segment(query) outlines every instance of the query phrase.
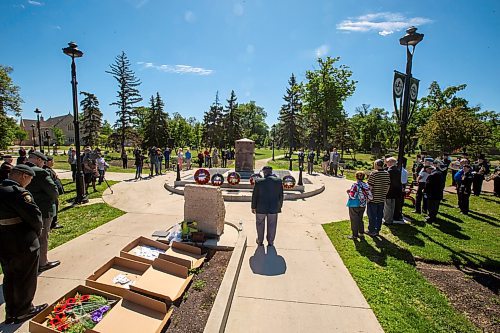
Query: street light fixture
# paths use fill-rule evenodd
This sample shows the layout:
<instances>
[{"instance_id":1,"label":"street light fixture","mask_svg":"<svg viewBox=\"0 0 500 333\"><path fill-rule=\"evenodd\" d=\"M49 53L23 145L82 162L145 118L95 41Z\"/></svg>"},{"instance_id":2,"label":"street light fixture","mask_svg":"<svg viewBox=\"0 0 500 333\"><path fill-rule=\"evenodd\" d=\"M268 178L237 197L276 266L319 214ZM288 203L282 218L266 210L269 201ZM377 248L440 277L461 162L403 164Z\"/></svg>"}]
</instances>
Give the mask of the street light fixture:
<instances>
[{"instance_id":1,"label":"street light fixture","mask_svg":"<svg viewBox=\"0 0 500 333\"><path fill-rule=\"evenodd\" d=\"M36 108L34 112L37 114L37 123L38 137L39 141L38 142L39 150L43 153L44 153L41 136L40 121L40 114L43 112L37 108ZM35 149L36 151L36 148Z\"/></svg>"},{"instance_id":2,"label":"street light fixture","mask_svg":"<svg viewBox=\"0 0 500 333\"><path fill-rule=\"evenodd\" d=\"M32 131L32 137L33 145L33 149L35 149L36 142L35 141L35 125L33 124L31 125Z\"/></svg>"},{"instance_id":3,"label":"street light fixture","mask_svg":"<svg viewBox=\"0 0 500 333\"><path fill-rule=\"evenodd\" d=\"M85 203L89 201L84 194L84 178L82 168L82 163L80 155L80 137L79 122L78 111L77 88L76 71L76 67L74 59L78 58L83 56L83 52L77 48L77 44L73 42L69 42L67 47L62 49L63 53L71 57L72 60L71 65L71 75L72 95L74 123L75 148L76 152L76 163L77 167L76 180L76 185L77 195L75 200L75 204Z\"/></svg>"},{"instance_id":4,"label":"street light fixture","mask_svg":"<svg viewBox=\"0 0 500 333\"><path fill-rule=\"evenodd\" d=\"M407 57L406 70L404 85L403 106L401 111L400 124L401 125L400 132L398 156L398 168L401 170L403 163L404 155L405 139L408 121L409 121L410 92L412 61L416 45L424 39L424 34L417 33L417 27L411 26L406 31L406 35L399 39L400 45L406 46L406 53ZM410 46L412 47L410 51Z\"/></svg>"}]
</instances>

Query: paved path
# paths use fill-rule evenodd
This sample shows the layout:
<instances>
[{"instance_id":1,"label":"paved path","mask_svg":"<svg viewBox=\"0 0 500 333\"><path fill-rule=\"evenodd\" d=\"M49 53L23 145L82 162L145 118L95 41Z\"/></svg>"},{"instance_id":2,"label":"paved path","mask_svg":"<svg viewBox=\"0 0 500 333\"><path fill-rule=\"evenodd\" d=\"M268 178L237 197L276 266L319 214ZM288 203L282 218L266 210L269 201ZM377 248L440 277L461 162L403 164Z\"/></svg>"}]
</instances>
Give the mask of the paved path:
<instances>
[{"instance_id":1,"label":"paved path","mask_svg":"<svg viewBox=\"0 0 500 333\"><path fill-rule=\"evenodd\" d=\"M275 248L255 247L255 222L248 203L226 202L226 220L235 223L243 222L244 229L248 236L248 245L225 332L383 332L374 315L322 228L320 224L347 218L345 190L351 183L343 179L318 175L305 177L314 182L324 183L327 189L321 195L304 200L286 201L280 216ZM108 204L124 210L126 214L67 243L49 252L49 258L62 260L61 266L40 275L35 303L52 302L65 291L80 283L97 268L113 256L118 255L121 248L137 236L150 236L153 231L165 228L183 219L183 197L168 192L162 188L165 181L173 182L175 173L138 181L132 180L133 175L121 173L107 173L108 180L124 180L113 186L114 195L107 190L103 197ZM27 332L27 325L4 327L0 324L0 332ZM0 304L0 323L4 319L4 305ZM60 172L61 177L67 178L71 175L67 172Z\"/></svg>"}]
</instances>

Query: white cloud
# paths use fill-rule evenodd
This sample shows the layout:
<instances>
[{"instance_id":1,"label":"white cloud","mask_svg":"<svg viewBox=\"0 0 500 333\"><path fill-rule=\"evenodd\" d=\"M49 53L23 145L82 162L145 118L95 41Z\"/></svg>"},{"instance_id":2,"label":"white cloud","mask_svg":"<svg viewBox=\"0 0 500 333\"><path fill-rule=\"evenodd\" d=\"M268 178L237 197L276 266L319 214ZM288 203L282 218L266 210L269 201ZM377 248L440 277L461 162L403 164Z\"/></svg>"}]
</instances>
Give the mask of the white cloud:
<instances>
[{"instance_id":1,"label":"white cloud","mask_svg":"<svg viewBox=\"0 0 500 333\"><path fill-rule=\"evenodd\" d=\"M137 64L142 65L143 69L147 69L152 68L164 72L170 73L185 74L190 74L206 76L212 74L216 71L199 67L195 67L188 65L167 65L169 64L156 65L150 62L137 62Z\"/></svg>"},{"instance_id":2,"label":"white cloud","mask_svg":"<svg viewBox=\"0 0 500 333\"><path fill-rule=\"evenodd\" d=\"M184 20L189 23L193 23L196 19L196 18L195 14L191 11L186 11L184 15Z\"/></svg>"},{"instance_id":3,"label":"white cloud","mask_svg":"<svg viewBox=\"0 0 500 333\"><path fill-rule=\"evenodd\" d=\"M254 45L250 44L249 43L246 47L246 52L249 54L253 54L255 52L255 48Z\"/></svg>"},{"instance_id":4,"label":"white cloud","mask_svg":"<svg viewBox=\"0 0 500 333\"><path fill-rule=\"evenodd\" d=\"M135 7L139 9L140 8L141 8L147 4L148 4L149 0L141 0L137 2L135 6Z\"/></svg>"},{"instance_id":5,"label":"white cloud","mask_svg":"<svg viewBox=\"0 0 500 333\"><path fill-rule=\"evenodd\" d=\"M319 47L315 49L315 53L316 57L320 58L321 57L325 56L329 51L329 46L325 44L324 44Z\"/></svg>"},{"instance_id":6,"label":"white cloud","mask_svg":"<svg viewBox=\"0 0 500 333\"><path fill-rule=\"evenodd\" d=\"M404 30L410 26L419 26L433 22L430 19L421 17L408 18L399 13L383 12L379 13L371 13L354 18L350 18L341 22L342 23L337 24L337 29L340 30L352 32L362 32L375 31L382 36L386 36L398 31Z\"/></svg>"},{"instance_id":7,"label":"white cloud","mask_svg":"<svg viewBox=\"0 0 500 333\"><path fill-rule=\"evenodd\" d=\"M242 16L244 13L244 9L243 5L239 3L235 3L233 6L233 14L237 16Z\"/></svg>"},{"instance_id":8,"label":"white cloud","mask_svg":"<svg viewBox=\"0 0 500 333\"><path fill-rule=\"evenodd\" d=\"M37 6L41 6L45 4L43 3L38 1L32 0L28 0L28 3L31 5Z\"/></svg>"},{"instance_id":9,"label":"white cloud","mask_svg":"<svg viewBox=\"0 0 500 333\"><path fill-rule=\"evenodd\" d=\"M56 25L52 27L57 30L61 30L62 28L60 27L62 26Z\"/></svg>"}]
</instances>

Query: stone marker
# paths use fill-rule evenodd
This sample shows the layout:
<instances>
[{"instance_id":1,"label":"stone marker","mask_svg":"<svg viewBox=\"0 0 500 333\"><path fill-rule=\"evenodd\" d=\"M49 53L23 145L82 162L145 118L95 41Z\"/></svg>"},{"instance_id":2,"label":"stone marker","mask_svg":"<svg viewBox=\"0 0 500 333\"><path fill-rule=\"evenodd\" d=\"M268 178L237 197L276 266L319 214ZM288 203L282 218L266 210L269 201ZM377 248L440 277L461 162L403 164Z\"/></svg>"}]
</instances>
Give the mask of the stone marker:
<instances>
[{"instance_id":1,"label":"stone marker","mask_svg":"<svg viewBox=\"0 0 500 333\"><path fill-rule=\"evenodd\" d=\"M184 220L189 222L196 221L198 225L198 230L207 234L220 236L224 232L225 209L223 195L219 188L211 185L193 185L189 184L185 186L184 193Z\"/></svg>"},{"instance_id":2,"label":"stone marker","mask_svg":"<svg viewBox=\"0 0 500 333\"><path fill-rule=\"evenodd\" d=\"M244 138L239 140L235 141L235 171L239 173L244 178L249 178L254 172L254 162L255 142L249 139Z\"/></svg>"}]
</instances>

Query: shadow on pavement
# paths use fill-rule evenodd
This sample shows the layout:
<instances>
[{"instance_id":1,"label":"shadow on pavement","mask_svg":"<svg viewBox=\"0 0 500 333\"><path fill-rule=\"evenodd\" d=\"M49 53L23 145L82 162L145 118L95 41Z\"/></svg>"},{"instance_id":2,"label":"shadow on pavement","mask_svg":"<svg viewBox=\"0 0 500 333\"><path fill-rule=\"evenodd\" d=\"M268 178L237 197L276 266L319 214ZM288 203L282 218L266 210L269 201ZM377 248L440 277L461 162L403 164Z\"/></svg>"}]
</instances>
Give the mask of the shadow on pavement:
<instances>
[{"instance_id":1,"label":"shadow on pavement","mask_svg":"<svg viewBox=\"0 0 500 333\"><path fill-rule=\"evenodd\" d=\"M285 273L287 268L286 263L283 257L277 254L276 248L273 246L267 246L267 254L264 246L257 246L254 255L249 259L249 263L253 273L261 275L272 276L280 275Z\"/></svg>"}]
</instances>

